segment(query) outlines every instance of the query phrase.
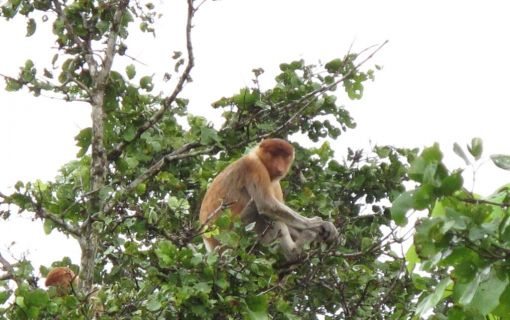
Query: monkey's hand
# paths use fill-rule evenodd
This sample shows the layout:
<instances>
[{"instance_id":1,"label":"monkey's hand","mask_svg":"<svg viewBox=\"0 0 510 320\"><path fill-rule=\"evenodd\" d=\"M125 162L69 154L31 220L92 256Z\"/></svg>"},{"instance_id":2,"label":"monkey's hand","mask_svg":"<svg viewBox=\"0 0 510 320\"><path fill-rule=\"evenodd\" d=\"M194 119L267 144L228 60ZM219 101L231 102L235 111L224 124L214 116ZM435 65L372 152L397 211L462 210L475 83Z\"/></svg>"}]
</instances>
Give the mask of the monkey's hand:
<instances>
[{"instance_id":1,"label":"monkey's hand","mask_svg":"<svg viewBox=\"0 0 510 320\"><path fill-rule=\"evenodd\" d=\"M321 226L320 226L316 229L317 231L317 240L329 243L333 242L338 238L339 234L334 224L328 221L324 221Z\"/></svg>"}]
</instances>

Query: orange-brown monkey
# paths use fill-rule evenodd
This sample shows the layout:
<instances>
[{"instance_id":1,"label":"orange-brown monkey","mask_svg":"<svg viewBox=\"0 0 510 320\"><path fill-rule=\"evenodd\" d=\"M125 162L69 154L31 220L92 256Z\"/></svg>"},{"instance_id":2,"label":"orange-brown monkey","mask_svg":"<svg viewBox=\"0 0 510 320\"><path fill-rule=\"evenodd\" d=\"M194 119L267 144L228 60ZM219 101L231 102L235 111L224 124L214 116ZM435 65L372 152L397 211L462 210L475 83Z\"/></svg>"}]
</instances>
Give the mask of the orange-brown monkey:
<instances>
[{"instance_id":1,"label":"orange-brown monkey","mask_svg":"<svg viewBox=\"0 0 510 320\"><path fill-rule=\"evenodd\" d=\"M73 287L76 291L78 284L78 278L70 268L66 267L54 267L48 274L46 278L45 284L48 288L52 286L56 288L56 292L58 296L63 296L71 293Z\"/></svg>"},{"instance_id":2,"label":"orange-brown monkey","mask_svg":"<svg viewBox=\"0 0 510 320\"><path fill-rule=\"evenodd\" d=\"M304 244L314 241L324 241L329 242L337 238L338 232L332 223L323 220L319 217L308 218L300 215L284 204L280 181L287 173L294 159L294 150L291 144L281 139L265 139L248 154L229 165L215 178L206 193L201 206L199 221L204 225L214 222L223 206L228 205L233 215L239 215L244 224L255 223L255 230L259 236L260 242L267 245L277 239L287 260L295 260L301 252ZM214 249L219 243L214 239L204 237L204 242L208 250Z\"/></svg>"},{"instance_id":3,"label":"orange-brown monkey","mask_svg":"<svg viewBox=\"0 0 510 320\"><path fill-rule=\"evenodd\" d=\"M66 267L54 267L48 274L46 278L45 285L48 287L55 287L57 296L61 297L78 292L79 278L70 268ZM87 296L92 311L95 316L94 319L104 312L104 308L101 302L98 297L98 287L91 292Z\"/></svg>"}]
</instances>

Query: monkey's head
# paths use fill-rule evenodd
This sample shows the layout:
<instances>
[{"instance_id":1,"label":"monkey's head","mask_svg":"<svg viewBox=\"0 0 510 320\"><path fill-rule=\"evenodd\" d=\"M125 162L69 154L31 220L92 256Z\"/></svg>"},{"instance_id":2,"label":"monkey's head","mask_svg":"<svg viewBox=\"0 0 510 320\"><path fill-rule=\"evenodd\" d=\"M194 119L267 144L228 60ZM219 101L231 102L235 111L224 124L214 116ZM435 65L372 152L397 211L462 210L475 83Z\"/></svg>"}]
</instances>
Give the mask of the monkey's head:
<instances>
[{"instance_id":1,"label":"monkey's head","mask_svg":"<svg viewBox=\"0 0 510 320\"><path fill-rule=\"evenodd\" d=\"M278 180L283 178L287 174L294 159L294 148L290 143L282 139L273 138L275 139L265 139L259 144L256 152L259 158L267 169L270 176L271 180Z\"/></svg>"}]
</instances>

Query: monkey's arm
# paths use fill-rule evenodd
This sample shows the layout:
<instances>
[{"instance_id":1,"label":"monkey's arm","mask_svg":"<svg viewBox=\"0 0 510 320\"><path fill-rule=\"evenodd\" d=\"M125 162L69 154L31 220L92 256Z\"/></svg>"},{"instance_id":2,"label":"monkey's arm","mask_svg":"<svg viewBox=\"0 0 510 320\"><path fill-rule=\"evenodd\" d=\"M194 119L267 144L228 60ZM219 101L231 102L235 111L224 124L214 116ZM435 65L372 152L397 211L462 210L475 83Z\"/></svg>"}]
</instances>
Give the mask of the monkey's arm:
<instances>
[{"instance_id":1,"label":"monkey's arm","mask_svg":"<svg viewBox=\"0 0 510 320\"><path fill-rule=\"evenodd\" d=\"M268 217L274 221L280 221L293 228L300 229L307 229L319 227L323 224L323 220L319 217L308 218L302 216L283 203L277 200L270 188L270 182L265 183L257 182L252 182L248 184L246 189L253 200L259 213Z\"/></svg>"}]
</instances>

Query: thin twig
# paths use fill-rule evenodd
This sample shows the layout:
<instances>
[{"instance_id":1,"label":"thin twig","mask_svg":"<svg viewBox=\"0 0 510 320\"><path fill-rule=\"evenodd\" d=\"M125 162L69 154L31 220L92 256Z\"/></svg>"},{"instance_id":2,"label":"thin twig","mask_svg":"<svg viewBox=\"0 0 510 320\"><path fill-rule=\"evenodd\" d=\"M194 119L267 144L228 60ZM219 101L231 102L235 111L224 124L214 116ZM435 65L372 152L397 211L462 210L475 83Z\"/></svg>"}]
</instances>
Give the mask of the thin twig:
<instances>
[{"instance_id":1,"label":"thin twig","mask_svg":"<svg viewBox=\"0 0 510 320\"><path fill-rule=\"evenodd\" d=\"M231 206L233 204L237 202L238 201L224 202L222 200L219 206L212 212L207 215L207 217L206 221L202 224L198 230L199 233L203 230L208 226L211 221L215 220L218 215L224 210Z\"/></svg>"},{"instance_id":2,"label":"thin twig","mask_svg":"<svg viewBox=\"0 0 510 320\"><path fill-rule=\"evenodd\" d=\"M505 203L507 202L501 203L495 202L487 200L481 199L463 198L457 197L458 200L466 203L479 205L482 204L497 206L502 208L505 209L510 207L510 203Z\"/></svg>"}]
</instances>

